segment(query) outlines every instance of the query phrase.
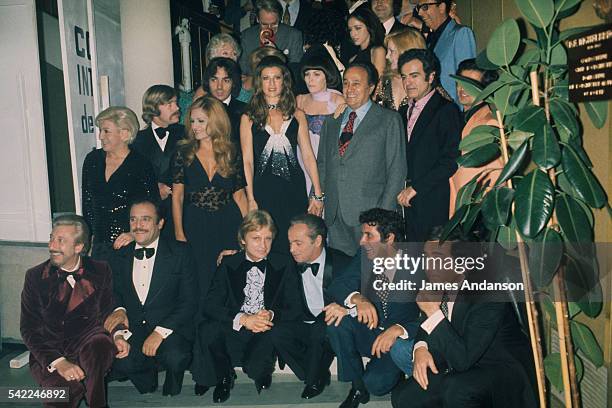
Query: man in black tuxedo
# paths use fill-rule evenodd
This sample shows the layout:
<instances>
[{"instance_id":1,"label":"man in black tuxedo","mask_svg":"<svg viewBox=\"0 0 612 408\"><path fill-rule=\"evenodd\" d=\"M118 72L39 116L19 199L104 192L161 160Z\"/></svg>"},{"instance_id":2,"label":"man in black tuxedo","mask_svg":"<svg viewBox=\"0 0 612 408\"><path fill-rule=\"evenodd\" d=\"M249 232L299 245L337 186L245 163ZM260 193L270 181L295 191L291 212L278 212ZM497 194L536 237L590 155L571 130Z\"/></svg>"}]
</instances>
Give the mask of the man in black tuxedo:
<instances>
[{"instance_id":1,"label":"man in black tuxedo","mask_svg":"<svg viewBox=\"0 0 612 408\"><path fill-rule=\"evenodd\" d=\"M406 159L407 165L406 188L397 195L397 202L404 207L406 227L406 241L411 242L424 242L434 226L444 225L448 221L450 193L449 179L457 169L456 161L459 156L459 145L463 123L462 115L456 104L444 98L436 89L439 84L440 63L437 57L430 50L411 49L400 56L398 63L407 96L411 99L410 103L399 110L407 132Z\"/></svg>"},{"instance_id":2,"label":"man in black tuxedo","mask_svg":"<svg viewBox=\"0 0 612 408\"><path fill-rule=\"evenodd\" d=\"M460 408L467 407L536 407L536 393L534 387L533 361L528 339L519 326L516 314L510 302L486 302L466 289L461 289L462 282L467 278L471 283L480 281L471 272L459 273L452 269L434 268L426 270L428 282L448 285L456 285L454 289L441 292L420 291L417 304L425 316L420 325L415 341L413 356L413 376L394 389L392 396L393 408L446 407ZM448 241L443 244L432 240L425 243L424 253L429 258L464 257L466 251L456 248L465 248L466 243Z\"/></svg>"},{"instance_id":3,"label":"man in black tuxedo","mask_svg":"<svg viewBox=\"0 0 612 408\"><path fill-rule=\"evenodd\" d=\"M181 391L184 372L191 362L194 333L193 320L197 306L197 281L194 274L195 268L191 253L186 244L160 237L160 231L164 223L158 206L152 202L145 200L132 204L130 212L130 228L136 242L118 250L110 261L114 276L114 296L116 309L105 322L106 330L123 329L118 331L132 346L127 358L114 360L112 377L129 378L141 393L153 392L157 389L158 364L167 371L163 390L163 395L177 395Z\"/></svg>"},{"instance_id":4,"label":"man in black tuxedo","mask_svg":"<svg viewBox=\"0 0 612 408\"><path fill-rule=\"evenodd\" d=\"M184 136L184 126L179 123L180 117L180 110L177 103L178 94L174 88L166 85L154 85L147 89L142 98L142 117L147 126L139 131L131 147L149 159L153 167L159 188L160 196L162 200L161 205L166 221L165 227L162 231L162 237L174 239L174 231L171 213L172 208L171 201L171 192L172 180L170 166L171 159L176 150L177 144ZM118 243L117 246L121 246L126 243Z\"/></svg>"},{"instance_id":5,"label":"man in black tuxedo","mask_svg":"<svg viewBox=\"0 0 612 408\"><path fill-rule=\"evenodd\" d=\"M352 260L346 271L331 284L329 291L336 302L326 306L326 321L329 325L327 330L331 345L338 358L338 377L340 381L352 381L352 388L340 408L354 408L369 401L370 393L376 395L385 395L396 385L402 373L390 356L389 351L399 338L406 339L416 336L417 322L419 312L413 297L405 296L402 292L394 293L385 289L384 283L396 283L406 279L407 270L386 269L377 275L369 262L377 258L392 258L403 255L396 246L396 237L401 237L403 233L403 220L396 212L378 208L374 208L361 213L359 220L362 228L361 249ZM364 371L361 356L369 357L370 361ZM362 275L362 267L372 272Z\"/></svg>"},{"instance_id":6,"label":"man in black tuxedo","mask_svg":"<svg viewBox=\"0 0 612 408\"><path fill-rule=\"evenodd\" d=\"M303 304L303 320L284 326L290 332L285 336L278 336L277 340L289 339L290 343L278 345L279 355L306 384L301 398L309 399L319 395L330 381L329 367L335 357L326 335L326 329L324 307L332 302L328 289L332 281L338 277L351 260L349 256L337 250L325 246L327 230L323 219L311 214L297 215L292 219L288 233L291 254L297 264L300 291Z\"/></svg>"},{"instance_id":7,"label":"man in black tuxedo","mask_svg":"<svg viewBox=\"0 0 612 408\"><path fill-rule=\"evenodd\" d=\"M236 99L240 92L241 86L241 74L239 65L231 59L223 57L217 57L210 60L203 76L203 88L206 92L222 102L230 119L231 125L231 139L235 144L238 150L240 150L240 135L239 130L241 117L246 109L246 104Z\"/></svg>"},{"instance_id":8,"label":"man in black tuxedo","mask_svg":"<svg viewBox=\"0 0 612 408\"><path fill-rule=\"evenodd\" d=\"M257 392L270 387L275 363L275 344L286 344L287 340L275 340L275 336L283 336L288 330L276 330L287 322L295 322L301 318L302 309L296 272L293 261L289 256L269 252L276 232L276 228L269 213L261 210L251 211L244 219L238 233L240 245L245 250L236 254L224 257L214 276L211 288L203 306L203 319L198 328L198 338L194 350L193 377L196 382L196 393L203 394L209 386L216 385L213 396L214 402L223 402L228 399L236 377L233 367L242 366L244 372L254 381Z\"/></svg>"}]
</instances>

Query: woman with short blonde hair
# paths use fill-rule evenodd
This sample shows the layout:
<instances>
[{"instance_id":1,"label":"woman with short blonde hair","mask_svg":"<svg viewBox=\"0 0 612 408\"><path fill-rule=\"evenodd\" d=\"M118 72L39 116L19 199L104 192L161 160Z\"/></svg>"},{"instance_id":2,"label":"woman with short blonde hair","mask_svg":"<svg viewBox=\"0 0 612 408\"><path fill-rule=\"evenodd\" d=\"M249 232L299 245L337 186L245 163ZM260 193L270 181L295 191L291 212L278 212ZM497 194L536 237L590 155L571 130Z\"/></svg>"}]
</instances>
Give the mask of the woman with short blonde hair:
<instances>
[{"instance_id":1,"label":"woman with short blonde hair","mask_svg":"<svg viewBox=\"0 0 612 408\"><path fill-rule=\"evenodd\" d=\"M127 107L112 106L99 113L95 121L100 130L99 137L102 147L89 153L85 158L82 170L82 202L83 214L92 232L93 242L92 257L106 261L112 252L112 244L118 239L128 242L132 240L129 223L129 208L132 200L139 199L159 200L159 192L153 168L148 159L129 147L138 132L139 124L136 114Z\"/></svg>"}]
</instances>

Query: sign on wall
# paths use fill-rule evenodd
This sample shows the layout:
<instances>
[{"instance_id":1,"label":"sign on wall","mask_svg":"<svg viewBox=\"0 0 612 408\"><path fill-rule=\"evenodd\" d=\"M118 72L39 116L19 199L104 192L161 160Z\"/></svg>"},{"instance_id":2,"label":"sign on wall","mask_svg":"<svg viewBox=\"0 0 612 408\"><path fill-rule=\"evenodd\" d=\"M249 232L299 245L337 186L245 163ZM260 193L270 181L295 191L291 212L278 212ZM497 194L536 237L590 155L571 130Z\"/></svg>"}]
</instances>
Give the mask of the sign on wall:
<instances>
[{"instance_id":1,"label":"sign on wall","mask_svg":"<svg viewBox=\"0 0 612 408\"><path fill-rule=\"evenodd\" d=\"M58 8L65 93L66 99L71 158L75 196L75 208L79 214L81 210L81 183L82 167L85 157L96 145L94 114L94 99L92 75L90 40L86 0L58 0Z\"/></svg>"},{"instance_id":2,"label":"sign on wall","mask_svg":"<svg viewBox=\"0 0 612 408\"><path fill-rule=\"evenodd\" d=\"M569 97L571 102L579 102L608 100L612 99L612 24L605 24L597 27L567 41L569 78Z\"/></svg>"}]
</instances>

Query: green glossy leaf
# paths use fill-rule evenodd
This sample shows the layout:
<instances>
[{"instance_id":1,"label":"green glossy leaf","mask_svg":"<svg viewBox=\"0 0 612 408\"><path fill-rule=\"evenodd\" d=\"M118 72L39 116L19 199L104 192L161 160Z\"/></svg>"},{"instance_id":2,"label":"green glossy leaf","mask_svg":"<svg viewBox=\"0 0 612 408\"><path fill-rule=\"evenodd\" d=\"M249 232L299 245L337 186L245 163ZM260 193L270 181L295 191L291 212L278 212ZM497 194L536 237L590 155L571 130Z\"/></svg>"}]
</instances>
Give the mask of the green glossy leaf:
<instances>
[{"instance_id":1,"label":"green glossy leaf","mask_svg":"<svg viewBox=\"0 0 612 408\"><path fill-rule=\"evenodd\" d=\"M577 303L573 302L568 302L568 309L569 317L572 318L574 317L581 312L580 308Z\"/></svg>"},{"instance_id":2,"label":"green glossy leaf","mask_svg":"<svg viewBox=\"0 0 612 408\"><path fill-rule=\"evenodd\" d=\"M580 35L581 34L592 29L594 27L590 26L586 26L588 27L581 27L569 28L562 31L559 36L558 42L561 42L566 40L574 36Z\"/></svg>"},{"instance_id":3,"label":"green glossy leaf","mask_svg":"<svg viewBox=\"0 0 612 408\"><path fill-rule=\"evenodd\" d=\"M473 167L478 167L484 164L488 163L494 159L499 155L499 145L496 143L490 143L490 144L480 147L468 153L464 154L457 159L458 165L464 167L468 168Z\"/></svg>"},{"instance_id":4,"label":"green glossy leaf","mask_svg":"<svg viewBox=\"0 0 612 408\"><path fill-rule=\"evenodd\" d=\"M466 214L461 222L461 229L464 235L469 235L476 220L481 210L481 203L476 203L470 205Z\"/></svg>"},{"instance_id":5,"label":"green glossy leaf","mask_svg":"<svg viewBox=\"0 0 612 408\"><path fill-rule=\"evenodd\" d=\"M525 141L533 136L533 133L529 132L517 131L513 131L506 135L508 144L513 150L517 150Z\"/></svg>"},{"instance_id":6,"label":"green glossy leaf","mask_svg":"<svg viewBox=\"0 0 612 408\"><path fill-rule=\"evenodd\" d=\"M533 140L533 153L532 157L534 162L542 169L547 170L557 165L559 162L561 155L560 147L550 125L546 124L543 128L541 132L536 133Z\"/></svg>"},{"instance_id":7,"label":"green glossy leaf","mask_svg":"<svg viewBox=\"0 0 612 408\"><path fill-rule=\"evenodd\" d=\"M576 134L576 135L571 136L567 142L562 142L569 144L576 152L582 161L587 167L587 168L592 169L593 165L591 161L583 147L582 139L580 135Z\"/></svg>"},{"instance_id":8,"label":"green glossy leaf","mask_svg":"<svg viewBox=\"0 0 612 408\"><path fill-rule=\"evenodd\" d=\"M567 52L563 44L564 43L560 43L558 44L552 48L551 53L550 65L565 65L566 67L567 61Z\"/></svg>"},{"instance_id":9,"label":"green glossy leaf","mask_svg":"<svg viewBox=\"0 0 612 408\"><path fill-rule=\"evenodd\" d=\"M596 367L601 367L603 364L603 353L592 331L585 325L572 319L570 323L571 336L574 344Z\"/></svg>"},{"instance_id":10,"label":"green glossy leaf","mask_svg":"<svg viewBox=\"0 0 612 408\"><path fill-rule=\"evenodd\" d=\"M541 60L541 53L539 48L534 48L524 52L522 56L518 59L517 63L521 66L530 69L535 65L539 64Z\"/></svg>"},{"instance_id":11,"label":"green glossy leaf","mask_svg":"<svg viewBox=\"0 0 612 408\"><path fill-rule=\"evenodd\" d=\"M520 31L517 22L513 19L508 19L497 27L490 37L486 50L488 60L497 65L502 66L510 65L515 56L520 44Z\"/></svg>"},{"instance_id":12,"label":"green glossy leaf","mask_svg":"<svg viewBox=\"0 0 612 408\"><path fill-rule=\"evenodd\" d=\"M597 317L601 311L603 306L603 296L601 287L599 283L599 279L598 266L595 259L590 260L578 257L566 256L565 281L569 301L576 302L583 313L592 318Z\"/></svg>"},{"instance_id":13,"label":"green glossy leaf","mask_svg":"<svg viewBox=\"0 0 612 408\"><path fill-rule=\"evenodd\" d=\"M535 134L540 131L547 122L544 110L538 106L530 105L520 109L513 118L512 121L513 130L518 130L535 133Z\"/></svg>"},{"instance_id":14,"label":"green glossy leaf","mask_svg":"<svg viewBox=\"0 0 612 408\"><path fill-rule=\"evenodd\" d=\"M482 101L487 100L493 93L506 84L506 82L498 80L486 86L476 98L474 102L474 106L475 105Z\"/></svg>"},{"instance_id":15,"label":"green glossy leaf","mask_svg":"<svg viewBox=\"0 0 612 408\"><path fill-rule=\"evenodd\" d=\"M504 249L508 250L512 250L517 247L516 234L516 230L512 227L504 226L500 226L498 230L496 240Z\"/></svg>"},{"instance_id":16,"label":"green glossy leaf","mask_svg":"<svg viewBox=\"0 0 612 408\"><path fill-rule=\"evenodd\" d=\"M529 142L529 140L525 140L522 144L510 157L508 163L504 167L495 185L498 186L505 182L509 179L514 176L515 172L519 169L527 154Z\"/></svg>"},{"instance_id":17,"label":"green glossy leaf","mask_svg":"<svg viewBox=\"0 0 612 408\"><path fill-rule=\"evenodd\" d=\"M478 178L480 177L480 173L475 176L466 184L459 189L456 199L455 204L455 208L461 208L464 204L468 204L472 202L472 197L477 187L478 183Z\"/></svg>"},{"instance_id":18,"label":"green glossy leaf","mask_svg":"<svg viewBox=\"0 0 612 408\"><path fill-rule=\"evenodd\" d=\"M559 98L553 98L550 102L550 112L560 134L567 139L575 135L579 135L579 126L574 112L571 105Z\"/></svg>"},{"instance_id":19,"label":"green glossy leaf","mask_svg":"<svg viewBox=\"0 0 612 408\"><path fill-rule=\"evenodd\" d=\"M545 295L544 295L541 300L540 304L543 310L548 314L550 318L553 323L556 321L556 312L553 304L549 296Z\"/></svg>"},{"instance_id":20,"label":"green glossy leaf","mask_svg":"<svg viewBox=\"0 0 612 408\"><path fill-rule=\"evenodd\" d=\"M476 98L482 91L482 87L480 83L470 78L464 77L457 75L450 75L451 79L452 78L463 87L468 94Z\"/></svg>"},{"instance_id":21,"label":"green glossy leaf","mask_svg":"<svg viewBox=\"0 0 612 408\"><path fill-rule=\"evenodd\" d=\"M544 28L548 26L552 19L554 14L554 5L552 0L515 0L523 16L532 24L537 27Z\"/></svg>"},{"instance_id":22,"label":"green glossy leaf","mask_svg":"<svg viewBox=\"0 0 612 408\"><path fill-rule=\"evenodd\" d=\"M564 145L562 149L562 165L564 173L568 180L573 186L582 201L586 202L590 206L594 208L602 208L606 203L606 196L601 186L591 171L584 164L574 149L568 145Z\"/></svg>"},{"instance_id":23,"label":"green glossy leaf","mask_svg":"<svg viewBox=\"0 0 612 408\"><path fill-rule=\"evenodd\" d=\"M558 80L552 88L553 94L556 97L560 98L563 100L568 100L569 98L569 89L568 80Z\"/></svg>"},{"instance_id":24,"label":"green glossy leaf","mask_svg":"<svg viewBox=\"0 0 612 408\"><path fill-rule=\"evenodd\" d=\"M541 290L550 284L559 267L563 254L563 242L560 234L551 228L545 228L534 240L530 245L529 260L529 270L536 287Z\"/></svg>"},{"instance_id":25,"label":"green glossy leaf","mask_svg":"<svg viewBox=\"0 0 612 408\"><path fill-rule=\"evenodd\" d=\"M544 366L546 378L549 380L553 387L560 391L563 391L560 354L558 353L549 353L544 359Z\"/></svg>"},{"instance_id":26,"label":"green glossy leaf","mask_svg":"<svg viewBox=\"0 0 612 408\"><path fill-rule=\"evenodd\" d=\"M472 134L474 132L479 132L488 133L497 137L500 135L499 128L495 126L487 125L478 125L472 130Z\"/></svg>"},{"instance_id":27,"label":"green glossy leaf","mask_svg":"<svg viewBox=\"0 0 612 408\"><path fill-rule=\"evenodd\" d=\"M608 101L592 101L590 102L585 102L584 106L593 124L597 129L601 129L604 125L606 121L607 117L608 107Z\"/></svg>"},{"instance_id":28,"label":"green glossy leaf","mask_svg":"<svg viewBox=\"0 0 612 408\"><path fill-rule=\"evenodd\" d=\"M555 9L559 12L561 12L569 9L579 4L582 0L556 0L555 3Z\"/></svg>"},{"instance_id":29,"label":"green glossy leaf","mask_svg":"<svg viewBox=\"0 0 612 408\"><path fill-rule=\"evenodd\" d=\"M514 194L514 190L504 187L496 188L490 191L485 197L482 204L482 212L484 220L488 227L492 230L499 226L507 224L510 210Z\"/></svg>"},{"instance_id":30,"label":"green glossy leaf","mask_svg":"<svg viewBox=\"0 0 612 408\"><path fill-rule=\"evenodd\" d=\"M544 227L552 214L554 201L554 188L547 174L538 169L534 169L519 182L516 188L515 199L515 214L518 230L526 237L534 238Z\"/></svg>"},{"instance_id":31,"label":"green glossy leaf","mask_svg":"<svg viewBox=\"0 0 612 408\"><path fill-rule=\"evenodd\" d=\"M477 65L482 69L487 70L497 70L499 67L488 60L486 53L486 49L484 49L477 55L476 60Z\"/></svg>"},{"instance_id":32,"label":"green glossy leaf","mask_svg":"<svg viewBox=\"0 0 612 408\"><path fill-rule=\"evenodd\" d=\"M465 204L457 209L454 214L451 218L445 225L440 235L440 241L444 243L449 236L457 227L463 219L465 215L468 210L469 205Z\"/></svg>"},{"instance_id":33,"label":"green glossy leaf","mask_svg":"<svg viewBox=\"0 0 612 408\"><path fill-rule=\"evenodd\" d=\"M495 108L501 112L502 117L516 113L518 109L514 103L512 103L511 96L518 88L514 86L509 85L505 85L496 91L493 98Z\"/></svg>"},{"instance_id":34,"label":"green glossy leaf","mask_svg":"<svg viewBox=\"0 0 612 408\"><path fill-rule=\"evenodd\" d=\"M555 207L557 218L559 224L566 241L570 243L593 242L593 233L591 225L588 218L580 204L570 196L566 194L560 194L556 196Z\"/></svg>"},{"instance_id":35,"label":"green glossy leaf","mask_svg":"<svg viewBox=\"0 0 612 408\"><path fill-rule=\"evenodd\" d=\"M476 129L460 141L459 148L463 153L469 152L475 149L491 143L495 141L495 136L489 132L483 131L478 131Z\"/></svg>"}]
</instances>

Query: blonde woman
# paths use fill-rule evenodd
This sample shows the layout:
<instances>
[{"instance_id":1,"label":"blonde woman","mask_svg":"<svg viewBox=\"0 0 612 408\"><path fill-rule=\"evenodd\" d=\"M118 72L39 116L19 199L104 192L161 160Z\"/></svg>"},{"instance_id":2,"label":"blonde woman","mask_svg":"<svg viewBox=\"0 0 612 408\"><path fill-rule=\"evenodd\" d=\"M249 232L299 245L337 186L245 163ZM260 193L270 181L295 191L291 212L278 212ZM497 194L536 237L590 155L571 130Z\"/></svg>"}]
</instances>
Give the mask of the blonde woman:
<instances>
[{"instance_id":1,"label":"blonde woman","mask_svg":"<svg viewBox=\"0 0 612 408\"><path fill-rule=\"evenodd\" d=\"M375 98L375 101L384 107L393 110L397 110L408 103L408 99L402 83L402 79L399 71L398 64L399 56L410 49L426 49L425 39L418 30L408 27L401 31L390 34L385 39L387 66L385 72L380 81Z\"/></svg>"},{"instance_id":2,"label":"blonde woman","mask_svg":"<svg viewBox=\"0 0 612 408\"><path fill-rule=\"evenodd\" d=\"M242 166L238 159L237 148L230 139L231 125L222 103L213 97L207 96L195 100L186 116L186 138L180 143L179 148L172 162L173 184L173 214L176 240L188 242L192 249L198 270L201 295L205 297L216 266L216 258L221 250L227 248L237 248L235 237L243 216L247 211L247 204Z\"/></svg>"}]
</instances>

